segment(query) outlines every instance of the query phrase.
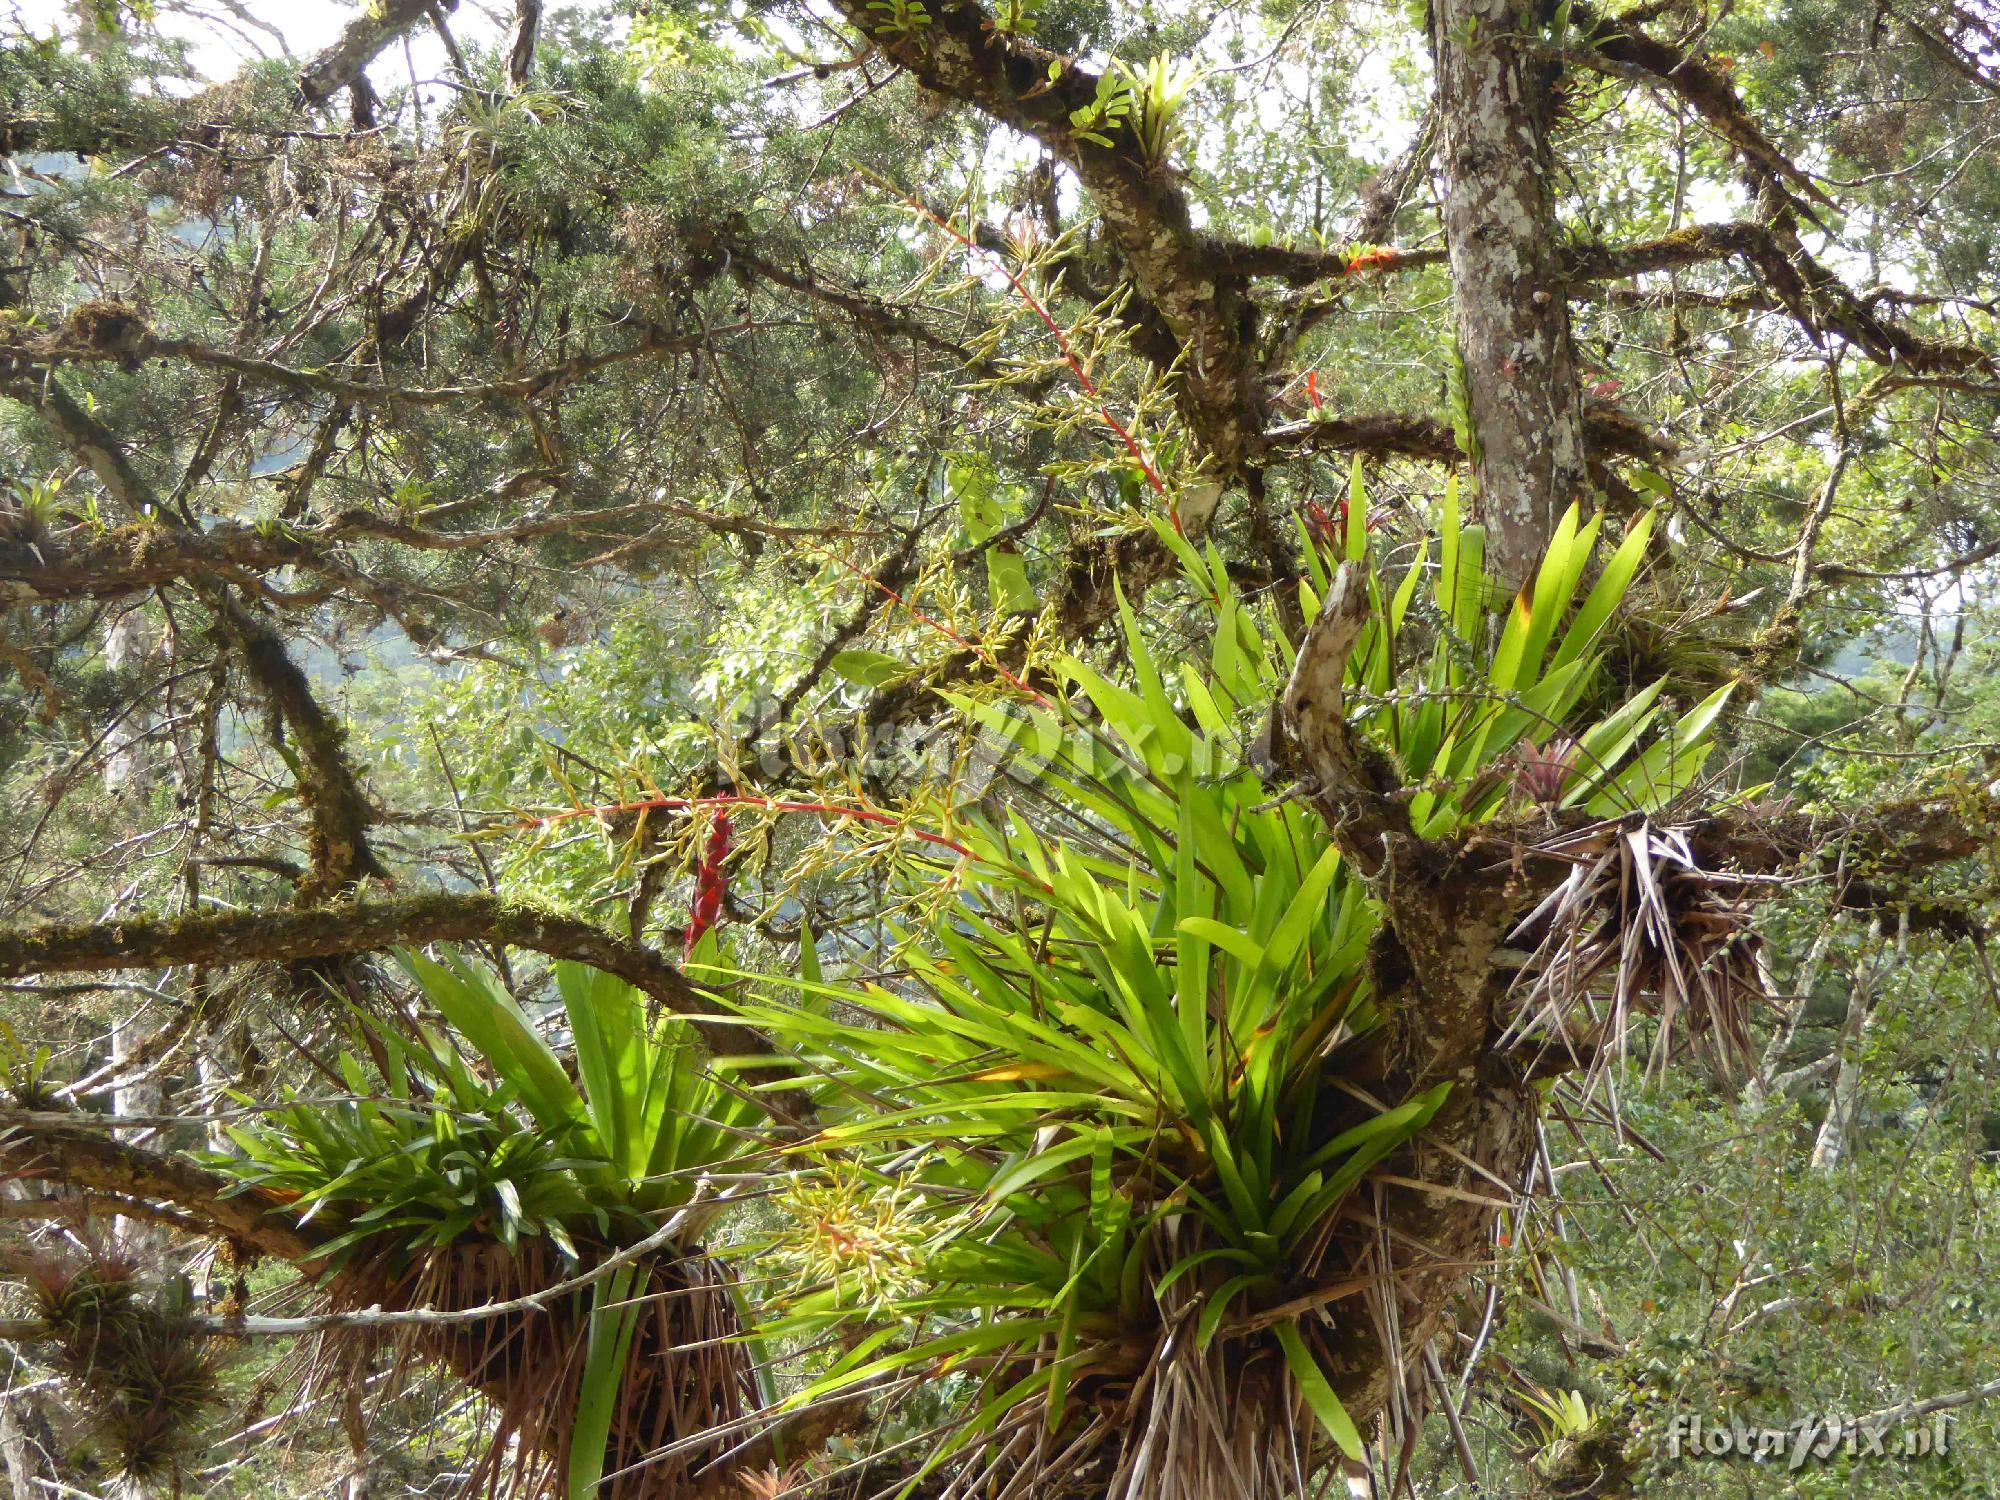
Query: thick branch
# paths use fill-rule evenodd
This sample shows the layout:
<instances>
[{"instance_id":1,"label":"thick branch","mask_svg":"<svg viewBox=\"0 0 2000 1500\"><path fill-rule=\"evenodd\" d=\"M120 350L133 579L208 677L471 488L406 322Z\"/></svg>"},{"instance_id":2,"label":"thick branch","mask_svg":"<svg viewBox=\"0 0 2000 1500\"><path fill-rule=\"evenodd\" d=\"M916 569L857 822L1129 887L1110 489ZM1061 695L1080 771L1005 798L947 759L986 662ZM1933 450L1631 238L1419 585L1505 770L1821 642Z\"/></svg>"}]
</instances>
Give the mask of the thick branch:
<instances>
[{"instance_id":1,"label":"thick branch","mask_svg":"<svg viewBox=\"0 0 2000 1500\"><path fill-rule=\"evenodd\" d=\"M1293 285L1308 285L1324 280L1340 280L1369 273L1384 273L1442 264L1448 256L1441 250L1383 250L1359 255L1345 251L1312 249L1273 244L1260 246L1241 242L1231 242L1217 247L1216 261L1235 275L1276 278Z\"/></svg>"},{"instance_id":2,"label":"thick branch","mask_svg":"<svg viewBox=\"0 0 2000 1500\"><path fill-rule=\"evenodd\" d=\"M1618 279L1732 258L1743 260L1773 297L1816 341L1825 333L1835 334L1879 364L1899 364L1916 373L2000 372L1994 354L1977 346L1930 339L1877 312L1872 304L1890 297L1860 297L1803 248L1796 235L1781 227L1746 221L1698 225L1661 237L1622 246L1575 247L1563 259L1569 283Z\"/></svg>"},{"instance_id":3,"label":"thick branch","mask_svg":"<svg viewBox=\"0 0 2000 1500\"><path fill-rule=\"evenodd\" d=\"M438 893L389 902L344 901L318 907L73 926L59 925L0 934L0 977L193 963L209 966L322 958L438 942L478 941L522 947L556 958L578 960L626 980L667 1009L685 1017L717 1055L771 1056L774 1048L751 1027L717 1018L715 1005L652 948L618 938L586 921L480 893ZM774 1115L797 1122L810 1118L811 1106L800 1094L779 1090L760 1093L757 1099ZM794 1076L781 1066L755 1066L734 1075L752 1084L776 1084Z\"/></svg>"},{"instance_id":4,"label":"thick branch","mask_svg":"<svg viewBox=\"0 0 2000 1500\"><path fill-rule=\"evenodd\" d=\"M109 1131L84 1124L66 1124L43 1113L0 1111L0 1167L7 1176L49 1181L124 1198L167 1202L221 1234L267 1254L293 1262L311 1261L322 1238L311 1230L288 1223L279 1201L259 1191L235 1191L241 1185L177 1157L153 1153L112 1138Z\"/></svg>"},{"instance_id":5,"label":"thick branch","mask_svg":"<svg viewBox=\"0 0 2000 1500\"><path fill-rule=\"evenodd\" d=\"M1452 465L1464 459L1450 428L1438 419L1395 413L1378 413L1345 418L1333 417L1305 420L1270 429L1262 437L1262 451L1271 457L1290 452L1332 451L1360 453L1375 457L1406 457ZM1586 404L1583 420L1587 454L1594 458L1616 456L1655 462L1672 460L1677 450L1674 444L1616 408Z\"/></svg>"},{"instance_id":6,"label":"thick branch","mask_svg":"<svg viewBox=\"0 0 2000 1500\"><path fill-rule=\"evenodd\" d=\"M1588 35L1590 49L1573 55L1577 61L1621 75L1634 70L1683 99L1715 132L1735 147L1761 179L1780 179L1819 204L1831 206L1830 201L1804 173L1770 142L1726 77L1700 59L1647 35L1637 24L1618 19L1601 19L1583 3L1572 6L1571 17Z\"/></svg>"},{"instance_id":7,"label":"thick branch","mask_svg":"<svg viewBox=\"0 0 2000 1500\"><path fill-rule=\"evenodd\" d=\"M1834 813L1786 813L1774 815L1751 809L1733 811L1703 820L1690 831L1690 843L1707 866L1764 874L1839 867L1872 883L1982 854L2000 842L2000 781L1985 786Z\"/></svg>"},{"instance_id":8,"label":"thick branch","mask_svg":"<svg viewBox=\"0 0 2000 1500\"><path fill-rule=\"evenodd\" d=\"M239 601L226 585L212 584L198 589L243 660L246 672L291 736L290 761L310 822L308 879L300 888L304 896L326 896L347 889L366 877L385 878L389 873L372 852L366 831L376 816L345 753L345 729L323 711L303 671L292 659L278 633L268 620Z\"/></svg>"},{"instance_id":9,"label":"thick branch","mask_svg":"<svg viewBox=\"0 0 2000 1500\"><path fill-rule=\"evenodd\" d=\"M97 479L109 495L135 520L146 513L153 500L148 485L131 465L120 443L53 378L22 378L20 372L9 371L11 378L0 380L0 393L31 406Z\"/></svg>"},{"instance_id":10,"label":"thick branch","mask_svg":"<svg viewBox=\"0 0 2000 1500\"><path fill-rule=\"evenodd\" d=\"M448 13L456 9L457 0L370 0L333 43L314 56L302 71L296 90L301 102L309 106L321 105L342 89L352 86L381 52L431 15L433 8Z\"/></svg>"},{"instance_id":11,"label":"thick branch","mask_svg":"<svg viewBox=\"0 0 2000 1500\"><path fill-rule=\"evenodd\" d=\"M307 681L271 625L240 602L227 584L209 577L194 580L194 591L213 612L222 631L240 651L249 676L293 737L297 753L288 754L312 823L312 868L309 894L329 894L368 876L386 873L369 848L364 832L373 814L345 755L343 731L321 709ZM33 406L132 517L161 517L167 513L128 458L122 445L51 376L22 386L17 382L6 391Z\"/></svg>"},{"instance_id":12,"label":"thick branch","mask_svg":"<svg viewBox=\"0 0 2000 1500\"><path fill-rule=\"evenodd\" d=\"M892 59L932 90L951 96L1030 136L1077 171L1146 300L1172 331L1183 351L1177 393L1185 420L1225 473L1239 468L1258 429L1262 403L1250 350L1256 315L1241 279L1218 261L1215 244L1192 224L1188 201L1165 162L1148 162L1129 122L1106 120L1096 129L1111 145L1083 139L1073 120L1091 115L1100 75L1005 30L974 0L933 0L925 9L929 23L912 27L897 24L891 8L864 0L836 0L844 16Z\"/></svg>"},{"instance_id":13,"label":"thick branch","mask_svg":"<svg viewBox=\"0 0 2000 1500\"><path fill-rule=\"evenodd\" d=\"M1365 579L1358 565L1342 563L1320 611L1301 643L1282 702L1283 719L1300 769L1320 811L1347 857L1365 874L1380 870L1387 856L1385 840L1409 834L1408 818L1389 795L1394 790L1387 768L1365 757L1350 735L1345 721L1344 680L1348 659L1367 621L1368 599Z\"/></svg>"}]
</instances>

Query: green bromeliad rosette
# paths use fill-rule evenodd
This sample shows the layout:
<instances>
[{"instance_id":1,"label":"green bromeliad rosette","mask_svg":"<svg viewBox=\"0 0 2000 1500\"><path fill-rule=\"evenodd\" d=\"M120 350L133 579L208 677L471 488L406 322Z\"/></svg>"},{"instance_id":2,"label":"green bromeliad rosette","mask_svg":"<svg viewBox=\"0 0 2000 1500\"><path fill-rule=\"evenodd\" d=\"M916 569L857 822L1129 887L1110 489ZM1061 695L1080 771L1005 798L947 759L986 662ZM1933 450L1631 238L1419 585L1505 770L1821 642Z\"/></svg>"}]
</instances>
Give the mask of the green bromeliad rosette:
<instances>
[{"instance_id":1,"label":"green bromeliad rosette","mask_svg":"<svg viewBox=\"0 0 2000 1500\"><path fill-rule=\"evenodd\" d=\"M875 979L828 979L808 936L801 978L710 973L737 1012L794 1046L819 1102L821 1130L791 1152L825 1186L770 1244L798 1273L761 1330L774 1340L829 1344L839 1352L790 1405L914 1392L943 1377L974 1412L926 1449L928 1469L951 1458L985 1467L998 1485L1080 1483L1108 1495L1188 1493L1226 1473L1243 1495L1280 1495L1334 1453L1358 1457L1362 1440L1339 1397L1342 1309L1373 1308L1366 1186L1372 1173L1426 1129L1452 1084L1385 1099L1361 1087L1354 1069L1377 1025L1370 951L1381 913L1313 808L1266 785L1257 754L1264 716L1282 695L1294 648L1236 589L1215 549L1199 550L1163 521L1158 532L1215 612L1209 662L1163 671L1134 612L1120 600L1126 684L1072 657L1058 666L1068 694L1023 705L953 699L1000 747L988 797L950 819L959 861L909 865L904 877L933 894L882 951L838 955ZM1389 577L1369 545L1358 476L1332 556L1305 537L1313 575L1300 591L1308 625L1343 559L1365 570L1371 615L1346 664L1352 728L1396 764L1413 827L1434 839L1507 817L1640 812L1663 805L1695 776L1722 693L1661 726L1663 683L1605 706L1599 645L1645 553L1652 519L1643 515L1589 578L1603 517L1565 517L1530 590L1495 602L1484 580L1480 529L1461 525L1453 493L1440 506L1438 546L1419 540Z\"/></svg>"}]
</instances>

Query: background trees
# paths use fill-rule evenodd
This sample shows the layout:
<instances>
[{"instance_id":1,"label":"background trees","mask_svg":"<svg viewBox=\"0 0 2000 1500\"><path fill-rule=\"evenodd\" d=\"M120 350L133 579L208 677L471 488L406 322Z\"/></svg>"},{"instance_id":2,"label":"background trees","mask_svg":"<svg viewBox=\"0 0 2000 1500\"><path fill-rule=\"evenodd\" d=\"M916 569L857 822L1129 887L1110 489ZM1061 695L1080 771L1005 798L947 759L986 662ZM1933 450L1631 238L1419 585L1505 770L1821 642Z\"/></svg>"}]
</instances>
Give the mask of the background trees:
<instances>
[{"instance_id":1,"label":"background trees","mask_svg":"<svg viewBox=\"0 0 2000 1500\"><path fill-rule=\"evenodd\" d=\"M1961 1488L1977 1482L1993 983L1984 958L1993 817L1983 584L1993 561L1993 21L1978 7L1737 5L1168 8L944 3L486 10L390 0L281 55L263 10L216 8L232 42L188 52L188 11L111 6L19 19L0 69L10 180L0 362L12 489L0 523L5 998L14 1104L0 1121L19 1367L0 1446L18 1493L132 1472L258 1491L494 1473L658 1494L900 1482L1067 1480L1137 1494L1241 1458L1275 1494L1335 1482L1349 1422L1384 1486L1706 1487L1714 1475L1653 1458L1673 1411L1865 1414L1941 1398L1965 1418L1955 1459L1815 1468L1802 1483ZM697 1199L637 1191L629 1130L660 1065L672 1118L725 1128L678 1164ZM378 1140L418 1208L370 1241L339 1130ZM625 1038L598 1061L547 961L586 965ZM1043 963L1075 990L1055 1035L1074 1078L962 998L1041 1028ZM687 1377L641 1351L737 1328L765 1341ZM480 1003L385 953L481 949ZM599 1441L482 1447L559 1412ZM1163 1435L1251 1388L1221 1441ZM1212 1362L1155 1358L1184 1316ZM277 1353L331 1331L314 1381ZM984 1246L1045 1299L1019 1309ZM697 1086L691 1047L733 1062Z\"/></svg>"}]
</instances>

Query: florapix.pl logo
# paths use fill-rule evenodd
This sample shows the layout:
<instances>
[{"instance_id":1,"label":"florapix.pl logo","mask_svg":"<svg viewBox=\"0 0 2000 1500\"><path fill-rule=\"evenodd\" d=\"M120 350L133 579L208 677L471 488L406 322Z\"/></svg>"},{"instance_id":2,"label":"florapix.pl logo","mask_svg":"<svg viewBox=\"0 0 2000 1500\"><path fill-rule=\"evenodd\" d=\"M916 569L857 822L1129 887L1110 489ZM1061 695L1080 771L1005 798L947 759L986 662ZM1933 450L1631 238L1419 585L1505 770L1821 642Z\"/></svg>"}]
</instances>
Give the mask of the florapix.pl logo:
<instances>
[{"instance_id":1,"label":"florapix.pl logo","mask_svg":"<svg viewBox=\"0 0 2000 1500\"><path fill-rule=\"evenodd\" d=\"M1808 1417L1782 1427L1751 1425L1732 1415L1726 1422L1677 1412L1667 1427L1665 1439L1669 1458L1740 1458L1781 1463L1793 1471L1813 1460L1827 1460L1840 1453L1859 1458L1911 1458L1943 1455L1949 1451L1953 1416L1937 1411L1927 1422L1889 1417L1874 1418Z\"/></svg>"}]
</instances>

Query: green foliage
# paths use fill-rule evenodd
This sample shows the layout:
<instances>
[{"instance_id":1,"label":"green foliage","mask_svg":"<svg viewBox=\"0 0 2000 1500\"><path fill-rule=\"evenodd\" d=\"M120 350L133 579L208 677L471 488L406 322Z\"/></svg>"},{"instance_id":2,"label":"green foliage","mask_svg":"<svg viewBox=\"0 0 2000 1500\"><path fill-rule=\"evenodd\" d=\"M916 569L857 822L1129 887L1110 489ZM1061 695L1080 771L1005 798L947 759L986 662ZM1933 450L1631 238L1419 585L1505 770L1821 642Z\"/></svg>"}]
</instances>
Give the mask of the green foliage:
<instances>
[{"instance_id":1,"label":"green foliage","mask_svg":"<svg viewBox=\"0 0 2000 1500\"><path fill-rule=\"evenodd\" d=\"M1202 76L1199 69L1183 61L1176 61L1163 54L1155 54L1140 68L1120 61L1114 64L1127 86L1132 103L1131 125L1145 163L1156 169L1164 165L1172 154L1180 134L1179 118L1187 97Z\"/></svg>"},{"instance_id":2,"label":"green foliage","mask_svg":"<svg viewBox=\"0 0 2000 1500\"><path fill-rule=\"evenodd\" d=\"M1113 68L1099 74L1096 78L1092 100L1070 112L1071 133L1078 141L1086 141L1107 149L1115 147L1114 135L1134 116L1138 103L1131 78ZM1061 63L1051 63L1052 77L1061 77Z\"/></svg>"},{"instance_id":3,"label":"green foliage","mask_svg":"<svg viewBox=\"0 0 2000 1500\"><path fill-rule=\"evenodd\" d=\"M676 1024L650 1021L638 991L618 978L578 964L557 964L555 978L575 1047L575 1080L495 973L451 953L443 963L406 953L401 960L423 995L484 1063L477 1069L445 1035L419 1029L409 1041L362 1022L381 1067L378 1088L351 1051L338 1059L346 1098L299 1099L231 1135L242 1155L217 1155L212 1162L243 1185L282 1196L308 1225L327 1213L343 1230L319 1248L334 1268L361 1259L398 1266L463 1240L495 1240L512 1252L524 1238L546 1235L570 1265L585 1266L667 1223L680 1247L694 1247L715 1215L709 1174L739 1161L758 1145L755 1108L706 1069ZM648 1268L635 1261L594 1280L570 1443L566 1493L581 1500L596 1493L644 1301L637 1294Z\"/></svg>"},{"instance_id":4,"label":"green foliage","mask_svg":"<svg viewBox=\"0 0 2000 1500\"><path fill-rule=\"evenodd\" d=\"M881 14L883 28L893 36L910 36L918 34L932 23L932 18L920 0L870 0L869 8Z\"/></svg>"},{"instance_id":5,"label":"green foliage","mask_svg":"<svg viewBox=\"0 0 2000 1500\"><path fill-rule=\"evenodd\" d=\"M297 58L272 58L209 92L145 6L81 0L69 43L21 34L0 51L0 107L16 164L6 334L52 338L80 297L118 287L162 337L358 383L521 394L426 402L344 397L171 359L41 364L7 408L0 544L26 585L0 642L8 886L18 922L273 904L309 848L289 785L298 764L178 577L128 593L37 594L37 570L96 566L131 515L33 413L31 385L68 390L216 549L303 560L218 574L270 616L349 739L399 882L493 883L675 950L681 878L704 817L583 811L729 784L869 807L891 828L810 812L744 814L726 929L740 967L800 968L746 1002L805 1057L827 1124L749 1204L688 1196L752 1122L634 998L562 993L563 1015L441 966L421 1030L357 1022L340 1059L297 1055L291 992L180 969L98 989L33 974L5 988L7 1087L23 1109L62 1109L146 988L244 1037L245 1099L279 1102L240 1168L347 1238L336 1259L490 1239L530 1260L567 1238L582 1263L667 1221L744 1251L790 1394L885 1378L894 1437L968 1417L965 1441L1122 1410L1120 1349L1172 1325L1230 1375L1281 1372L1301 1423L1348 1444L1329 1319L1260 1319L1332 1282L1370 1161L1470 1092L1359 1102L1337 1087L1377 1021L1368 952L1380 919L1312 807L1256 754L1294 650L1265 602L1303 565L1308 619L1344 562L1362 569L1372 617L1348 665L1349 726L1422 834L1520 845L1593 816L1678 812L1727 783L1732 818L1869 815L1919 796L1970 806L1993 775L1992 511L1991 391L1793 320L1742 257L1677 265L1668 281L1569 289L1598 475L1631 523L1577 513L1520 599L1489 594L1483 542L1430 461L1387 457L1341 518L1288 546L1286 517L1336 505L1338 426L1283 432L1375 411L1446 422L1461 456L1479 456L1450 290L1430 194L1410 190L1369 238L1410 251L1391 271L1346 237L1402 186L1391 169L1432 101L1424 7L1112 7L1095 0L1001 0L992 24L1105 72L1068 127L1185 198L1201 261L1229 265L1231 240L1278 251L1216 281L1255 329L1258 485L1192 544L1158 516L1208 478L1180 405L1213 349L1172 350L1066 169L1019 171L1021 137L902 78L836 27L713 0L548 8L531 89L506 94L485 18L455 12L472 86L405 92L385 54L376 131L296 104ZM1966 860L1912 877L1875 867L1842 842L1827 851L1841 891L1913 916L1912 956L1850 1039L1856 917L1810 902L1704 917L1786 1024L1770 1041L1788 1087L1752 1109L1719 1083L1611 1073L1550 1099L1548 1195L1498 1238L1501 1318L1466 1397L1490 1491L1579 1492L1532 1452L1655 1438L1666 1410L1855 1411L1990 1374L1991 993L1955 923L1990 928L1994 870ZM1970 6L1747 0L1627 19L1691 44L1840 203L1800 234L1880 315L1924 337L1989 344L2000 174L1980 112L1993 57ZM1552 96L1560 258L1754 217L1738 146L1575 66ZM1994 1425L1972 1408L1954 1466L1649 1471L1644 1492L1974 1493ZM571 1491L597 1483L643 1279L596 1282ZM850 724L927 710L946 660L967 710L916 758L856 765ZM1843 1057L1863 1074L1851 1159L1827 1176L1803 1168ZM1184 564L1106 633L1076 632L1155 534ZM127 610L169 626L170 648L109 674L95 642ZM97 796L108 725L149 734L153 775ZM1535 18L1540 34L1587 54L1597 21L1565 0ZM1802 562L1796 653L1754 649ZM876 8L916 51L938 45L935 3ZM1415 1492L1463 1492L1437 1416ZM1620 421L1680 449L1642 464L1596 442ZM924 814L975 857L955 868L903 836ZM1801 539L1839 450L1853 452L1817 541ZM899 201L937 204L1021 284ZM1637 936L1630 971L1689 954ZM906 548L894 598L860 580ZM1020 681L1060 702L1043 715L1014 707ZM1799 261L1818 318L1838 295ZM262 1493L254 1459L221 1483ZM1831 968L1788 983L1824 941Z\"/></svg>"},{"instance_id":6,"label":"green foliage","mask_svg":"<svg viewBox=\"0 0 2000 1500\"><path fill-rule=\"evenodd\" d=\"M337 1070L348 1095L334 1099L298 1097L254 1126L231 1128L240 1155L219 1155L214 1163L244 1184L280 1194L310 1223L325 1215L343 1228L323 1249L336 1262L391 1247L404 1255L474 1236L496 1238L511 1249L523 1238L546 1234L574 1261L578 1234L615 1245L640 1220L689 1205L705 1173L752 1150L753 1108L707 1073L673 1023L655 1027L631 985L581 965L559 964L555 974L576 1048L576 1082L495 974L453 954L440 963L409 953L402 960L423 994L484 1063L477 1069L445 1034L419 1028L409 1039L365 1021L360 1023L379 1065L375 1080L353 1051L341 1053ZM686 1221L692 1241L709 1215L699 1212Z\"/></svg>"},{"instance_id":7,"label":"green foliage","mask_svg":"<svg viewBox=\"0 0 2000 1500\"><path fill-rule=\"evenodd\" d=\"M1040 604L1018 547L1008 540L996 542L995 537L1017 518L1007 514L1009 497L1004 492L992 467L969 456L951 466L948 479L959 500L961 524L970 545L984 548L989 596L993 609L1004 614L1037 612Z\"/></svg>"},{"instance_id":8,"label":"green foliage","mask_svg":"<svg viewBox=\"0 0 2000 1500\"><path fill-rule=\"evenodd\" d=\"M231 1127L231 1138L243 1154L220 1156L215 1163L248 1186L269 1190L295 1206L304 1222L314 1224L327 1209L348 1228L326 1247L335 1260L390 1244L411 1255L471 1234L490 1234L511 1247L520 1237L548 1233L573 1256L567 1224L592 1215L573 1173L579 1161L565 1154L554 1133L526 1125L512 1114L518 1095L512 1086L484 1084L446 1042L433 1035L423 1051L392 1038L381 1042L389 1061L379 1085L371 1083L354 1053L341 1053L337 1070L355 1098L331 1101L298 1096L253 1128Z\"/></svg>"},{"instance_id":9,"label":"green foliage","mask_svg":"<svg viewBox=\"0 0 2000 1500\"><path fill-rule=\"evenodd\" d=\"M1456 484L1448 485L1438 510L1436 558L1429 537L1421 537L1399 580L1384 580L1365 531L1367 507L1358 459L1351 477L1341 549L1347 560L1367 566L1371 617L1349 660L1350 695L1365 706L1356 728L1393 757L1413 791L1408 804L1415 832L1439 838L1519 808L1519 785L1509 769L1522 746L1564 744L1560 778L1549 801L1602 816L1664 808L1693 784L1711 750L1713 726L1732 689L1725 686L1662 729L1664 680L1653 682L1601 718L1578 724L1572 715L1599 681L1607 632L1643 561L1654 521L1643 513L1585 586L1604 517L1582 521L1575 507L1563 517L1531 585L1500 609L1484 574L1484 528L1461 521ZM1218 612L1208 691L1230 713L1248 713L1280 692L1289 663L1261 635L1240 603L1218 549L1199 553L1164 525L1159 532ZM1305 593L1309 615L1331 585L1333 561L1300 521L1299 536L1310 575ZM1202 694L1186 682L1190 711L1203 714ZM1419 609L1419 590L1428 582L1431 608Z\"/></svg>"},{"instance_id":10,"label":"green foliage","mask_svg":"<svg viewBox=\"0 0 2000 1500\"><path fill-rule=\"evenodd\" d=\"M1368 951L1379 913L1314 810L1268 794L1240 728L1281 691L1290 647L1258 626L1212 547L1203 553L1161 526L1216 618L1209 664L1162 668L1134 611L1119 603L1129 687L1073 656L1058 665L1075 698L1030 710L958 696L957 706L1004 746L1002 772L1036 801L957 827L969 855L928 925L899 932L899 979L860 986L809 978L734 1003L745 1016L789 1038L824 1082L815 1155L850 1154L864 1174L818 1192L799 1261L822 1277L793 1296L771 1336L822 1335L861 1316L869 1328L797 1402L941 1362L999 1369L955 1443L972 1443L1030 1402L1043 1405L1052 1433L1077 1420L1065 1397L1080 1372L1116 1366L1116 1350L1189 1317L1195 1357L1219 1340L1243 1357L1269 1342L1333 1444L1354 1455L1360 1442L1321 1366L1312 1322L1263 1310L1296 1302L1339 1273L1332 1250L1353 1192L1375 1165L1413 1139L1446 1102L1449 1084L1363 1108L1340 1091L1341 1059L1378 1025ZM1389 599L1370 570L1376 616L1349 663L1366 731L1417 779L1412 820L1432 835L1500 815L1509 786L1495 769L1529 733L1560 731L1597 670L1596 644L1635 573L1650 527L1643 519L1584 587L1601 521L1566 517L1534 583L1490 631L1478 529L1461 526L1447 497L1437 569L1424 545ZM1565 802L1655 808L1688 783L1707 741L1712 705L1632 755L1655 711L1658 686L1579 734L1587 752L1560 788ZM1437 606L1436 647L1411 659L1411 601L1427 574ZM1358 470L1342 550L1372 570ZM1308 617L1329 578L1316 553Z\"/></svg>"}]
</instances>

